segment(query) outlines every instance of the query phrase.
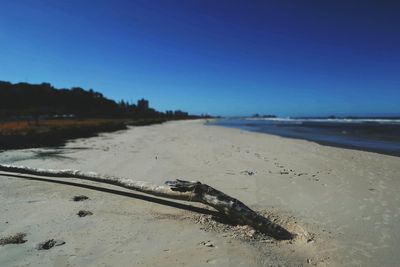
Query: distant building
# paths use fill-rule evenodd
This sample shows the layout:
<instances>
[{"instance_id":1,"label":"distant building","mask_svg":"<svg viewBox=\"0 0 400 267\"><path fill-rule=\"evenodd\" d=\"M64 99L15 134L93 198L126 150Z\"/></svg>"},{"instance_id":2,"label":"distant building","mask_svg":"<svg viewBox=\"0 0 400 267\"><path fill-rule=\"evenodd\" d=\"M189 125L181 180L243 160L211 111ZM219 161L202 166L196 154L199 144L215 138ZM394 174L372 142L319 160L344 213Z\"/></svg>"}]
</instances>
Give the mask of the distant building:
<instances>
[{"instance_id":1,"label":"distant building","mask_svg":"<svg viewBox=\"0 0 400 267\"><path fill-rule=\"evenodd\" d=\"M137 106L140 111L148 111L149 109L149 101L144 99L144 98L141 99L137 101Z\"/></svg>"}]
</instances>

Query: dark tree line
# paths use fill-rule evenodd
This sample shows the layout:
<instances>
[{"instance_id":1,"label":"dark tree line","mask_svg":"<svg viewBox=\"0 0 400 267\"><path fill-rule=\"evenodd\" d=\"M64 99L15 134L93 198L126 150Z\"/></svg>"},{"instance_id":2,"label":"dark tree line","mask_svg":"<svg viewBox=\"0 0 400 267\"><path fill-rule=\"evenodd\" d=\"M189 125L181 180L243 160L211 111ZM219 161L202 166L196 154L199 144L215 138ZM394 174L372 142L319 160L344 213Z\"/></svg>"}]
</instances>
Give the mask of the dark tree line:
<instances>
[{"instance_id":1,"label":"dark tree line","mask_svg":"<svg viewBox=\"0 0 400 267\"><path fill-rule=\"evenodd\" d=\"M131 104L125 101L118 102L106 98L101 93L76 87L69 89L57 89L48 83L37 84L19 83L13 84L9 82L0 81L0 118L45 117L64 116L100 118L154 118L158 117L175 118L185 118L190 116L186 112L178 111L163 113L155 110L147 106ZM143 99L141 103L149 103Z\"/></svg>"}]
</instances>

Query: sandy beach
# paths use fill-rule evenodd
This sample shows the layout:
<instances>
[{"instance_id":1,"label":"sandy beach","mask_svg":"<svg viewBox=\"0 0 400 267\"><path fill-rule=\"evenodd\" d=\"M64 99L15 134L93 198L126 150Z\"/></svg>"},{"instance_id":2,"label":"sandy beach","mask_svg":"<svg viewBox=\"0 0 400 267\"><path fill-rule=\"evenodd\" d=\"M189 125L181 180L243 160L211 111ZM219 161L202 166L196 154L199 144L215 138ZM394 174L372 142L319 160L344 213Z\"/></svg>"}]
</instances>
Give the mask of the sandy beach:
<instances>
[{"instance_id":1,"label":"sandy beach","mask_svg":"<svg viewBox=\"0 0 400 267\"><path fill-rule=\"evenodd\" d=\"M70 141L63 147L4 151L0 153L0 162L42 168L83 170L161 184L173 179L200 180L238 199L258 211L267 214L298 235L294 241L279 241L240 235L241 227L228 227L212 221L209 209L201 205L151 197L114 186L68 178L48 178L0 173L0 238L19 233L25 233L26 243L0 246L0 266L314 266L397 266L400 261L400 232L398 228L400 221L400 158L368 152L324 146L311 142L215 126L204 125L204 120L170 122L160 125L133 127L119 132L102 134L96 137ZM66 243L47 250L37 250L37 244L50 239L62 240ZM86 195L89 199L77 202L71 199L78 195ZM93 215L82 217L76 215L81 210L90 211Z\"/></svg>"}]
</instances>

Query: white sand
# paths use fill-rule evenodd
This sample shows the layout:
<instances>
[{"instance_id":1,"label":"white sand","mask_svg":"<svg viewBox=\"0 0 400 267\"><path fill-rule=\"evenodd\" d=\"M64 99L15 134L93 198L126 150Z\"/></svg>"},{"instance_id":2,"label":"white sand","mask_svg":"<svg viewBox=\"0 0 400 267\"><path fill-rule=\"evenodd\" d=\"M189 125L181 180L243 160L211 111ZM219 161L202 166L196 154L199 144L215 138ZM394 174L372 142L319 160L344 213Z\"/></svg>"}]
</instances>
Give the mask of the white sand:
<instances>
[{"instance_id":1,"label":"white sand","mask_svg":"<svg viewBox=\"0 0 400 267\"><path fill-rule=\"evenodd\" d=\"M120 193L129 191L120 188L72 179L46 178L55 181L64 181L97 187L88 188L6 175L0 175L0 238L20 232L27 233L25 244L0 246L0 266L240 266L295 266L313 264L320 266L397 266L400 262L400 232L398 227L400 222L400 158L373 153L323 146L310 142L213 126L204 126L201 121L181 121L152 126L132 128L128 130L70 142L62 149L31 149L0 153L0 162L46 168L64 169L69 168L127 177L159 183L176 178L201 181L237 198L257 210L266 210L281 218L282 222L295 231L310 233L306 239L300 238L292 242L276 242L270 243L246 242L233 238L229 234L203 230L203 226L188 218L198 213L173 206L176 201L164 203ZM67 243L46 251L36 251L36 245L50 238L61 239ZM94 215L80 218L75 214L81 209L92 211ZM87 201L73 202L71 197L82 194L91 198ZM215 247L204 246L201 242L210 240ZM314 235L314 242L306 242L307 238ZM100 191L99 187L117 191ZM246 171L255 172L249 176Z\"/></svg>"}]
</instances>

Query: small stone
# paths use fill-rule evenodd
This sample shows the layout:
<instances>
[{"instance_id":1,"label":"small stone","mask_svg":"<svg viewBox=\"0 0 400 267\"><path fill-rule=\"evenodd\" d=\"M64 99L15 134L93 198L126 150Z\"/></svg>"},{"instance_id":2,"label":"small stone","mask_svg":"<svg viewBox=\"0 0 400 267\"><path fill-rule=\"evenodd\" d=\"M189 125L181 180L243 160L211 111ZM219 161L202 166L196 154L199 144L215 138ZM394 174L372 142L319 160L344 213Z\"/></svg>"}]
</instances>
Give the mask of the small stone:
<instances>
[{"instance_id":1,"label":"small stone","mask_svg":"<svg viewBox=\"0 0 400 267\"><path fill-rule=\"evenodd\" d=\"M77 195L79 196L75 196L73 197L73 201L79 202L77 201L83 201L89 199L87 196L83 195Z\"/></svg>"},{"instance_id":2,"label":"small stone","mask_svg":"<svg viewBox=\"0 0 400 267\"><path fill-rule=\"evenodd\" d=\"M39 244L38 243L37 249L40 250L48 250L55 246L60 246L65 244L65 241L61 240L60 240L51 239Z\"/></svg>"},{"instance_id":3,"label":"small stone","mask_svg":"<svg viewBox=\"0 0 400 267\"><path fill-rule=\"evenodd\" d=\"M307 261L308 264L311 264L312 260L311 262L311 259L308 258Z\"/></svg>"},{"instance_id":4,"label":"small stone","mask_svg":"<svg viewBox=\"0 0 400 267\"><path fill-rule=\"evenodd\" d=\"M214 247L214 244L210 241L203 241L198 244L203 245L207 247Z\"/></svg>"},{"instance_id":5,"label":"small stone","mask_svg":"<svg viewBox=\"0 0 400 267\"><path fill-rule=\"evenodd\" d=\"M214 244L210 243L212 242L209 242L205 243L205 246L208 247L214 247Z\"/></svg>"},{"instance_id":6,"label":"small stone","mask_svg":"<svg viewBox=\"0 0 400 267\"><path fill-rule=\"evenodd\" d=\"M89 211L84 210L80 210L77 214L79 217L83 217L93 215L93 213Z\"/></svg>"}]
</instances>

